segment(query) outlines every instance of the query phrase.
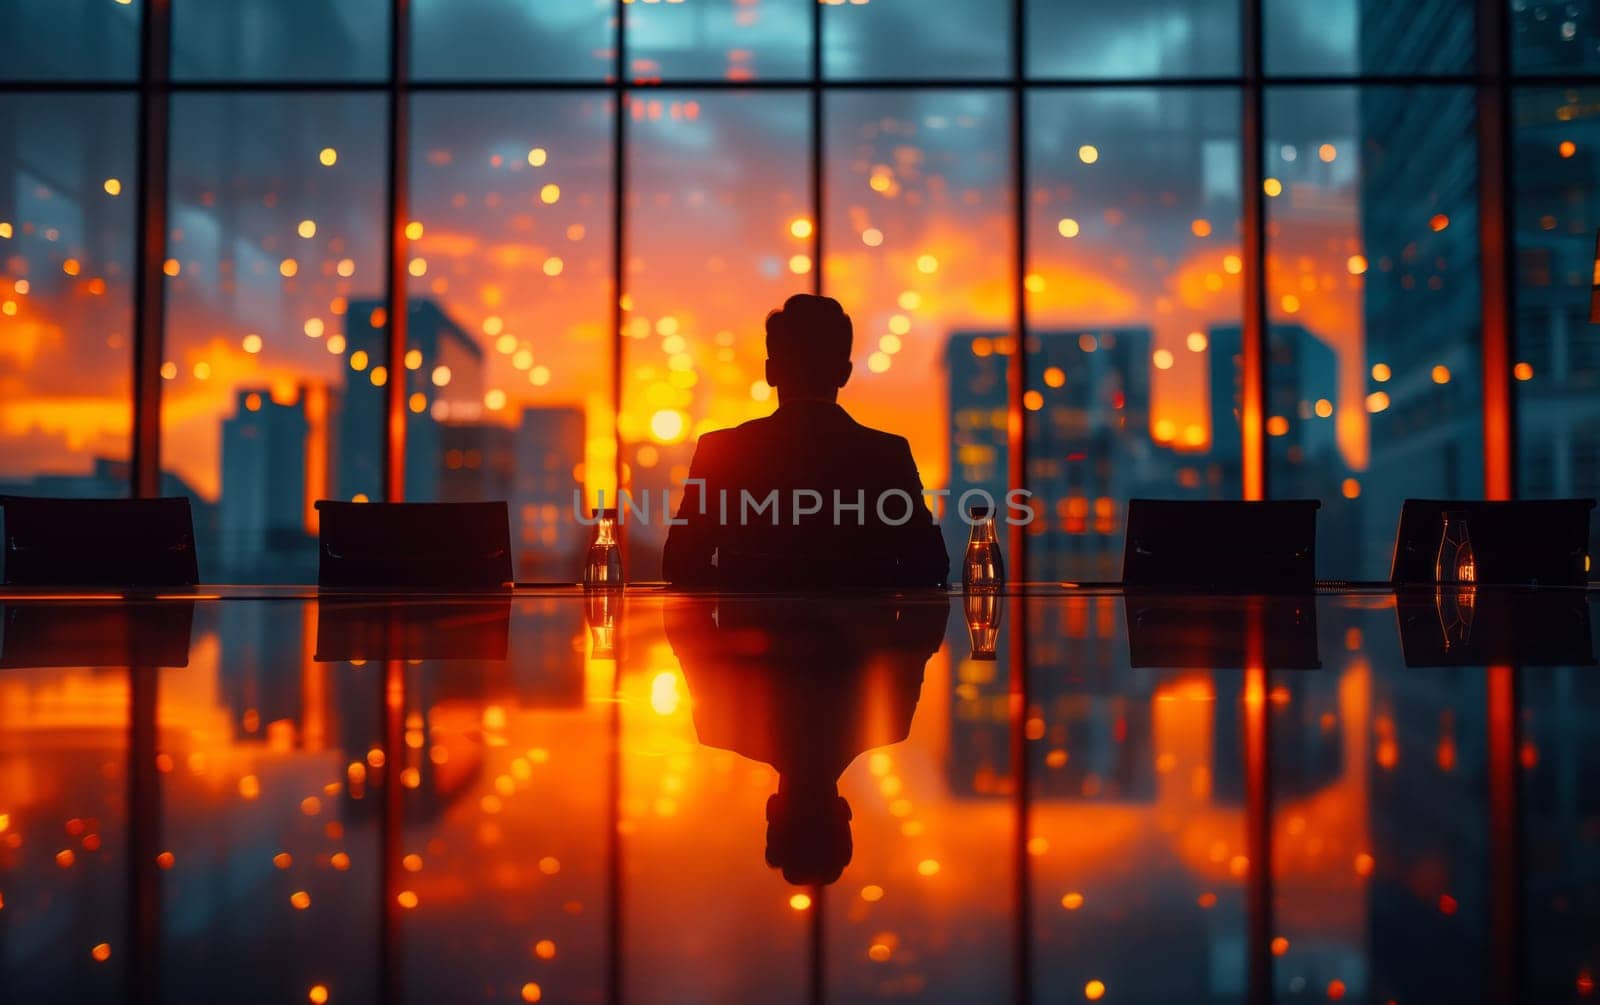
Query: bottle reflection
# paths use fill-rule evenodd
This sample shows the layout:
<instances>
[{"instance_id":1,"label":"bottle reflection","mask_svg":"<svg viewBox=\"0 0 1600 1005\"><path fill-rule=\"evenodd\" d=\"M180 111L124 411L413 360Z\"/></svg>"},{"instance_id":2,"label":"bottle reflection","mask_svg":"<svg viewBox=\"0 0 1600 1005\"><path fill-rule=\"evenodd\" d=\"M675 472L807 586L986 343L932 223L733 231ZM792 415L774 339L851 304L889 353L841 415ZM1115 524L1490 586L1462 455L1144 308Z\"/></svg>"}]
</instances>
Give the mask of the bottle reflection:
<instances>
[{"instance_id":1,"label":"bottle reflection","mask_svg":"<svg viewBox=\"0 0 1600 1005\"><path fill-rule=\"evenodd\" d=\"M1436 590L1435 603L1438 615L1444 649L1446 653L1470 645L1476 604L1476 588L1471 586L1442 586Z\"/></svg>"},{"instance_id":2,"label":"bottle reflection","mask_svg":"<svg viewBox=\"0 0 1600 1005\"><path fill-rule=\"evenodd\" d=\"M904 741L908 736L927 661L940 646L948 616L949 600L937 594L911 600L903 598L862 599L856 602L760 598L685 599L665 611L666 634L682 668L692 701L698 742L771 765L779 774L778 791L767 801L766 861L794 885L828 884L839 879L852 857L851 811L836 784L844 771L863 751Z\"/></svg>"},{"instance_id":3,"label":"bottle reflection","mask_svg":"<svg viewBox=\"0 0 1600 1005\"><path fill-rule=\"evenodd\" d=\"M997 649L1004 608L1004 594L994 589L964 590L963 599L963 610L968 632L972 659L983 661L993 661L997 659Z\"/></svg>"},{"instance_id":4,"label":"bottle reflection","mask_svg":"<svg viewBox=\"0 0 1600 1005\"><path fill-rule=\"evenodd\" d=\"M616 656L616 642L621 611L622 591L619 587L590 587L585 590L585 615L590 634L591 646L591 658L599 660L614 660Z\"/></svg>"}]
</instances>

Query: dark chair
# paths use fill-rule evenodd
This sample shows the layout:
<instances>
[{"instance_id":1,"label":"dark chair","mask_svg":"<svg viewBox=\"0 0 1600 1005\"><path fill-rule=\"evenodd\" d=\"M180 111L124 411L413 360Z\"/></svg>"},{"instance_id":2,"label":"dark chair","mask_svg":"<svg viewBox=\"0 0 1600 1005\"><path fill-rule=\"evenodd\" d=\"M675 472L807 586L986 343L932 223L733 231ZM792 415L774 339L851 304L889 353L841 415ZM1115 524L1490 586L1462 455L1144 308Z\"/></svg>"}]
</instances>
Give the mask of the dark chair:
<instances>
[{"instance_id":1,"label":"dark chair","mask_svg":"<svg viewBox=\"0 0 1600 1005\"><path fill-rule=\"evenodd\" d=\"M509 587L512 579L508 505L504 502L462 503L350 503L319 499L315 505L320 514L319 584L324 587L359 589L382 588L443 588L465 590L489 590Z\"/></svg>"},{"instance_id":2,"label":"dark chair","mask_svg":"<svg viewBox=\"0 0 1600 1005\"><path fill-rule=\"evenodd\" d=\"M187 497L144 499L91 499L0 496L4 525L4 584L22 586L193 587L198 581L193 522Z\"/></svg>"},{"instance_id":3,"label":"dark chair","mask_svg":"<svg viewBox=\"0 0 1600 1005\"><path fill-rule=\"evenodd\" d=\"M1129 502L1123 573L1123 585L1132 588L1185 589L1263 592L1310 591L1314 589L1316 500L1290 500L1263 502L1173 501L1135 499Z\"/></svg>"},{"instance_id":4,"label":"dark chair","mask_svg":"<svg viewBox=\"0 0 1600 1005\"><path fill-rule=\"evenodd\" d=\"M1431 584L1437 581L1436 567L1446 511L1464 515L1474 558L1476 583L1500 585L1581 586L1586 582L1590 513L1596 504L1594 499L1475 501L1406 499L1401 510L1391 570L1391 581L1396 584Z\"/></svg>"}]
</instances>

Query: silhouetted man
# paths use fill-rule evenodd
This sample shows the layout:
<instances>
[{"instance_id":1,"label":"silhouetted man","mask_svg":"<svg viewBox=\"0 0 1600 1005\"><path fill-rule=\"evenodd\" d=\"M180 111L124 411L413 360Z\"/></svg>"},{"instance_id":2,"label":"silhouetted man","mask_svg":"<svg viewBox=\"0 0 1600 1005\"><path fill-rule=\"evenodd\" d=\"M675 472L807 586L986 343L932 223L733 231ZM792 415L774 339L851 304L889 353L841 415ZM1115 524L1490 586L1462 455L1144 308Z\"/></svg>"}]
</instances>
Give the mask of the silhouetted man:
<instances>
[{"instance_id":1,"label":"silhouetted man","mask_svg":"<svg viewBox=\"0 0 1600 1005\"><path fill-rule=\"evenodd\" d=\"M839 777L862 752L906 740L919 698L926 662L942 644L950 602L942 593L928 593L915 597L863 597L844 602L816 597L673 598L664 611L665 631L686 679L698 742L772 765L779 773L778 790L767 801L766 861L796 886L836 882L852 856L851 809L836 787Z\"/></svg>"},{"instance_id":2,"label":"silhouetted man","mask_svg":"<svg viewBox=\"0 0 1600 1005\"><path fill-rule=\"evenodd\" d=\"M732 588L925 587L943 585L949 568L941 535L922 496L922 485L906 439L857 424L836 401L851 372L852 322L835 299L803 294L792 296L766 319L766 380L777 390L779 407L772 415L700 437L677 518L685 523L670 528L663 556L664 577L677 585Z\"/></svg>"}]
</instances>

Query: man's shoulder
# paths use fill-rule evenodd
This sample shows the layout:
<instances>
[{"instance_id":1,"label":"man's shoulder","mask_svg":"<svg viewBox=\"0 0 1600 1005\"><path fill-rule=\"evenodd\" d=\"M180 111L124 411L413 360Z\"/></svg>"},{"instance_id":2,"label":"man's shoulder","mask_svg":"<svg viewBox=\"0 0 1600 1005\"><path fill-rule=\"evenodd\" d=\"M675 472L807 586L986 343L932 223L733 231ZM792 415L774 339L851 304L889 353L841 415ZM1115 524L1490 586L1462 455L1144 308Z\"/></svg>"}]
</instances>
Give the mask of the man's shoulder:
<instances>
[{"instance_id":1,"label":"man's shoulder","mask_svg":"<svg viewBox=\"0 0 1600 1005\"><path fill-rule=\"evenodd\" d=\"M853 421L858 437L864 442L873 446L885 454L896 454L910 451L909 442L905 436L872 427Z\"/></svg>"}]
</instances>

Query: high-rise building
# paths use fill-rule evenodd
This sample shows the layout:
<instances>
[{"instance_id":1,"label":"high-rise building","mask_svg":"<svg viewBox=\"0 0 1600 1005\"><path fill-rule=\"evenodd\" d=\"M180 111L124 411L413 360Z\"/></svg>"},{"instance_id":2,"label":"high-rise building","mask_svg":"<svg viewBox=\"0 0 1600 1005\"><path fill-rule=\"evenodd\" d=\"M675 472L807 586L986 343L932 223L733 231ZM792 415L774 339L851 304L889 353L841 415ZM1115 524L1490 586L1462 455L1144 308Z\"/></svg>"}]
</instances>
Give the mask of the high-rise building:
<instances>
[{"instance_id":1,"label":"high-rise building","mask_svg":"<svg viewBox=\"0 0 1600 1005\"><path fill-rule=\"evenodd\" d=\"M1151 438L1151 333L1147 327L1034 332L1027 336L1028 382L1025 418L1028 443L1027 484L1035 517L1028 529L1028 578L1110 580L1120 576L1126 500L1138 496L1168 497L1199 492L1200 477L1185 478L1181 455ZM950 424L950 506L970 490L981 489L1002 502L1008 485L1006 355L1010 337L998 332L956 332L946 346ZM946 537L954 561L965 540L965 524L958 519L945 519Z\"/></svg>"},{"instance_id":2,"label":"high-rise building","mask_svg":"<svg viewBox=\"0 0 1600 1005\"><path fill-rule=\"evenodd\" d=\"M485 360L482 348L431 299L421 298L409 302L405 365L406 431L406 498L419 501L442 500L446 453L444 424L474 424L483 417ZM361 494L373 500L382 499L385 387L395 376L387 370L387 320L383 305L376 301L351 301L348 312L347 357L350 361L340 425L340 452L335 491L345 500ZM453 437L457 449L461 446L460 437Z\"/></svg>"},{"instance_id":3,"label":"high-rise building","mask_svg":"<svg viewBox=\"0 0 1600 1005\"><path fill-rule=\"evenodd\" d=\"M221 495L219 501L219 535L214 559L224 580L242 582L313 581L316 573L316 544L308 526L306 496L308 422L303 399L285 404L275 401L268 388L241 388L235 394L235 414L222 422Z\"/></svg>"},{"instance_id":4,"label":"high-rise building","mask_svg":"<svg viewBox=\"0 0 1600 1005\"><path fill-rule=\"evenodd\" d=\"M585 418L582 409L574 407L525 408L515 434L513 479L510 493L513 542L518 579L573 581L579 578L582 552L587 543L583 528L574 517L574 496L581 498L583 486L577 467L584 458Z\"/></svg>"}]
</instances>

